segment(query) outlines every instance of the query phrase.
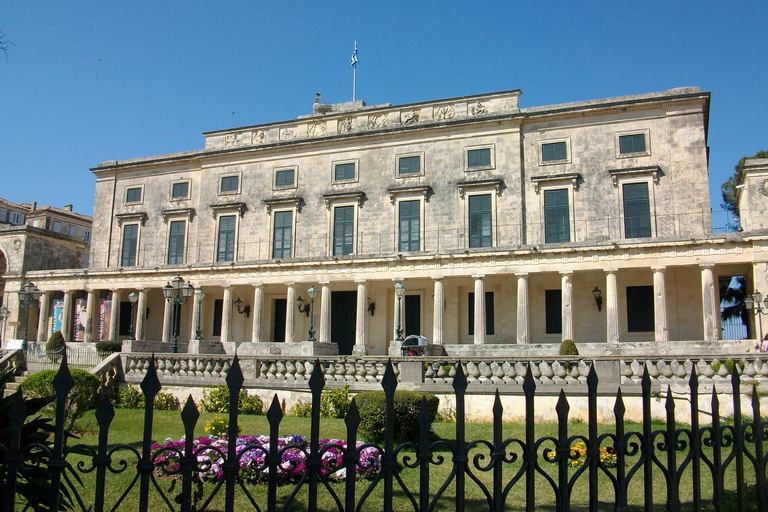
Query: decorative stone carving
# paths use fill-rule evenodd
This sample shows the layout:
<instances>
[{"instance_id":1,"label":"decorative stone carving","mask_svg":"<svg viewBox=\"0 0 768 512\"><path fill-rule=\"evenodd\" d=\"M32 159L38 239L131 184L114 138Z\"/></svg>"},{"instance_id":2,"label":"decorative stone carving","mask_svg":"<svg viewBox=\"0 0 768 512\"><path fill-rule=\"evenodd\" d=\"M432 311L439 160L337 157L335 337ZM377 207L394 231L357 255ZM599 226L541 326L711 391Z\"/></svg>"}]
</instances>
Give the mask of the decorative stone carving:
<instances>
[{"instance_id":1,"label":"decorative stone carving","mask_svg":"<svg viewBox=\"0 0 768 512\"><path fill-rule=\"evenodd\" d=\"M408 112L401 112L401 123L405 125L410 125L418 123L419 119L419 114L415 111Z\"/></svg>"},{"instance_id":2,"label":"decorative stone carving","mask_svg":"<svg viewBox=\"0 0 768 512\"><path fill-rule=\"evenodd\" d=\"M376 128L387 127L389 120L387 114L372 114L374 115L369 115L368 120L368 128Z\"/></svg>"},{"instance_id":3,"label":"decorative stone carving","mask_svg":"<svg viewBox=\"0 0 768 512\"><path fill-rule=\"evenodd\" d=\"M309 124L307 130L308 136L313 137L321 136L326 134L327 127L325 122L320 122L314 123Z\"/></svg>"},{"instance_id":4,"label":"decorative stone carving","mask_svg":"<svg viewBox=\"0 0 768 512\"><path fill-rule=\"evenodd\" d=\"M768 179L764 179L766 180L763 180L759 188L760 193L764 195L764 196L768 196Z\"/></svg>"},{"instance_id":5,"label":"decorative stone carving","mask_svg":"<svg viewBox=\"0 0 768 512\"><path fill-rule=\"evenodd\" d=\"M251 143L254 144L263 144L266 142L267 138L267 132L263 130L258 130L260 131L253 132L251 138Z\"/></svg>"},{"instance_id":6,"label":"decorative stone carving","mask_svg":"<svg viewBox=\"0 0 768 512\"><path fill-rule=\"evenodd\" d=\"M352 118L339 119L337 125L337 131L340 133L346 133L352 131Z\"/></svg>"},{"instance_id":7,"label":"decorative stone carving","mask_svg":"<svg viewBox=\"0 0 768 512\"><path fill-rule=\"evenodd\" d=\"M282 128L280 131L280 140L291 140L295 138L296 137L296 133L294 128Z\"/></svg>"},{"instance_id":8,"label":"decorative stone carving","mask_svg":"<svg viewBox=\"0 0 768 512\"><path fill-rule=\"evenodd\" d=\"M441 120L452 119L455 115L455 105L445 105L441 106L434 107L433 114L433 118L436 120Z\"/></svg>"},{"instance_id":9,"label":"decorative stone carving","mask_svg":"<svg viewBox=\"0 0 768 512\"><path fill-rule=\"evenodd\" d=\"M242 141L241 138L241 134L225 134L224 147L227 148L240 146Z\"/></svg>"},{"instance_id":10,"label":"decorative stone carving","mask_svg":"<svg viewBox=\"0 0 768 512\"><path fill-rule=\"evenodd\" d=\"M470 111L471 115L476 116L486 114L488 113L487 109L479 100L476 104L472 105L470 105Z\"/></svg>"}]
</instances>

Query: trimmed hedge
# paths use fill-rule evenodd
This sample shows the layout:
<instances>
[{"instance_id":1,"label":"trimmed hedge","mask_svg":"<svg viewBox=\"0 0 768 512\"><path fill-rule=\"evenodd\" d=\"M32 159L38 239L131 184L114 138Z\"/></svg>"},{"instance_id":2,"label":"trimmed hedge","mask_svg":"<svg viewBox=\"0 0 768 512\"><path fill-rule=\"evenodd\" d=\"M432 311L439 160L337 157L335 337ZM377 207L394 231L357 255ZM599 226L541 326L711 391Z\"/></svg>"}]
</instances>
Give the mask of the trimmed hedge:
<instances>
[{"instance_id":1,"label":"trimmed hedge","mask_svg":"<svg viewBox=\"0 0 768 512\"><path fill-rule=\"evenodd\" d=\"M121 352L122 348L122 341L118 340L110 340L106 341L95 342L95 348L98 354L102 357L104 357L116 352Z\"/></svg>"},{"instance_id":2,"label":"trimmed hedge","mask_svg":"<svg viewBox=\"0 0 768 512\"><path fill-rule=\"evenodd\" d=\"M579 352L577 347L574 341L570 339L565 339L561 344L559 351L559 356L578 356Z\"/></svg>"},{"instance_id":3,"label":"trimmed hedge","mask_svg":"<svg viewBox=\"0 0 768 512\"><path fill-rule=\"evenodd\" d=\"M83 370L71 368L70 372L74 385L65 401L65 413L66 411L64 430L70 432L76 420L83 416L86 411L95 405L101 385L101 379L97 376ZM44 370L28 377L21 383L20 388L25 396L36 398L46 398L55 397L56 393L54 389L53 382L58 372L57 370ZM55 401L45 409L53 414L56 406Z\"/></svg>"},{"instance_id":4,"label":"trimmed hedge","mask_svg":"<svg viewBox=\"0 0 768 512\"><path fill-rule=\"evenodd\" d=\"M420 427L418 423L418 415L421 409L422 399L426 399L427 406L433 422L437 415L439 400L434 394L411 391L396 391L394 397L395 428L394 437L396 442L410 441L418 442L420 438ZM384 391L370 391L357 394L355 398L360 417L360 432L363 438L370 442L379 443L384 440L386 400Z\"/></svg>"},{"instance_id":5,"label":"trimmed hedge","mask_svg":"<svg viewBox=\"0 0 768 512\"><path fill-rule=\"evenodd\" d=\"M65 347L65 340L61 331L56 331L51 334L45 346L46 352L57 351L64 347Z\"/></svg>"}]
</instances>

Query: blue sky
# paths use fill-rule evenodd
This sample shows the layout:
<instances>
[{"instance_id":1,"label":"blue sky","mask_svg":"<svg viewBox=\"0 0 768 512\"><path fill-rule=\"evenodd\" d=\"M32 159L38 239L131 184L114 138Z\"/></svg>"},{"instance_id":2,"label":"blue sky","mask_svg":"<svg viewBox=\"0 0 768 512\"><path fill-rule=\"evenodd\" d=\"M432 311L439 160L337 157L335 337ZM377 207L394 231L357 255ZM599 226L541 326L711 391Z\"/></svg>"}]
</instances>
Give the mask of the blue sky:
<instances>
[{"instance_id":1,"label":"blue sky","mask_svg":"<svg viewBox=\"0 0 768 512\"><path fill-rule=\"evenodd\" d=\"M355 39L359 49L357 97L371 104L397 104L520 88L524 107L659 91L682 86L698 86L712 94L709 134L712 208L720 211L720 186L740 157L768 147L768 5L767 1L697 2L402 2L212 2L137 0L131 2L0 0L0 27L14 44L0 61L0 196L13 201L59 206L73 202L76 212L92 214L94 178L89 169L100 162L199 149L204 145L202 132L289 119L309 113L316 90L330 103L352 100L352 73L349 60ZM715 215L715 225L724 225L725 217Z\"/></svg>"}]
</instances>

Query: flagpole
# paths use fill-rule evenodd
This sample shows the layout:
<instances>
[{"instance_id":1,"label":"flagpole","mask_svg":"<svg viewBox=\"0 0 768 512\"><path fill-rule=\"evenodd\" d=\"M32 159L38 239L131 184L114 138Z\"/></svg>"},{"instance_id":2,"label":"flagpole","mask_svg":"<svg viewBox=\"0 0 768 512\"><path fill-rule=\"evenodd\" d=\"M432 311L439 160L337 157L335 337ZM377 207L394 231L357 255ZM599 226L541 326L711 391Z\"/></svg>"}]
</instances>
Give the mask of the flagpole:
<instances>
[{"instance_id":1,"label":"flagpole","mask_svg":"<svg viewBox=\"0 0 768 512\"><path fill-rule=\"evenodd\" d=\"M353 97L352 101L354 102L355 101L356 93L356 79L357 49L357 42L355 41L353 57Z\"/></svg>"}]
</instances>

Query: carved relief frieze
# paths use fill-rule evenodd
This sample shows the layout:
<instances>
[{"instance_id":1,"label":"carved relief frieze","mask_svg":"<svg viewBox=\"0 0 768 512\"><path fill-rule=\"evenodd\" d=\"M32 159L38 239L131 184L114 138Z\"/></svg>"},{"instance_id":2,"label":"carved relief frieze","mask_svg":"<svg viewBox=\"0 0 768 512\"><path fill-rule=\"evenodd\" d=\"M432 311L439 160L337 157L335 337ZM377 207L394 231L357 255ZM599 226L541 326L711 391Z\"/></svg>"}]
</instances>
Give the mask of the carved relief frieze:
<instances>
[{"instance_id":1,"label":"carved relief frieze","mask_svg":"<svg viewBox=\"0 0 768 512\"><path fill-rule=\"evenodd\" d=\"M314 137L326 135L327 127L325 122L318 122L316 123L311 123L308 125L307 132L309 137Z\"/></svg>"},{"instance_id":2,"label":"carved relief frieze","mask_svg":"<svg viewBox=\"0 0 768 512\"><path fill-rule=\"evenodd\" d=\"M267 132L263 130L260 130L253 132L251 136L251 144L264 144L267 140Z\"/></svg>"},{"instance_id":3,"label":"carved relief frieze","mask_svg":"<svg viewBox=\"0 0 768 512\"><path fill-rule=\"evenodd\" d=\"M405 125L410 125L415 124L419 122L419 113L416 111L410 111L408 112L401 112L401 123Z\"/></svg>"},{"instance_id":4,"label":"carved relief frieze","mask_svg":"<svg viewBox=\"0 0 768 512\"><path fill-rule=\"evenodd\" d=\"M389 120L387 114L373 114L368 116L368 128L374 129L375 128L380 128L388 126Z\"/></svg>"},{"instance_id":5,"label":"carved relief frieze","mask_svg":"<svg viewBox=\"0 0 768 512\"><path fill-rule=\"evenodd\" d=\"M224 141L224 148L237 147L241 145L242 141L241 134L226 134Z\"/></svg>"},{"instance_id":6,"label":"carved relief frieze","mask_svg":"<svg viewBox=\"0 0 768 512\"><path fill-rule=\"evenodd\" d=\"M282 128L279 133L279 137L281 141L286 140L293 140L296 136L296 132L295 128Z\"/></svg>"},{"instance_id":7,"label":"carved relief frieze","mask_svg":"<svg viewBox=\"0 0 768 512\"><path fill-rule=\"evenodd\" d=\"M352 118L344 118L337 121L337 131L340 133L346 133L352 131Z\"/></svg>"},{"instance_id":8,"label":"carved relief frieze","mask_svg":"<svg viewBox=\"0 0 768 512\"><path fill-rule=\"evenodd\" d=\"M451 119L455 117L455 106L453 105L434 106L433 115L434 120L444 120Z\"/></svg>"},{"instance_id":9,"label":"carved relief frieze","mask_svg":"<svg viewBox=\"0 0 768 512\"><path fill-rule=\"evenodd\" d=\"M767 196L768 196L768 179L764 179L766 180L763 180L759 187L759 190L762 195Z\"/></svg>"},{"instance_id":10,"label":"carved relief frieze","mask_svg":"<svg viewBox=\"0 0 768 512\"><path fill-rule=\"evenodd\" d=\"M486 114L488 113L487 109L479 100L476 104L470 105L470 113L472 116L476 116Z\"/></svg>"}]
</instances>

